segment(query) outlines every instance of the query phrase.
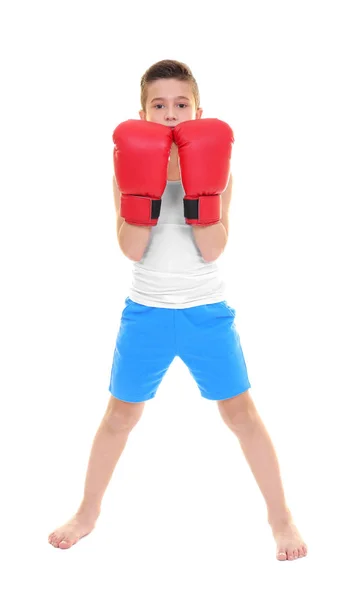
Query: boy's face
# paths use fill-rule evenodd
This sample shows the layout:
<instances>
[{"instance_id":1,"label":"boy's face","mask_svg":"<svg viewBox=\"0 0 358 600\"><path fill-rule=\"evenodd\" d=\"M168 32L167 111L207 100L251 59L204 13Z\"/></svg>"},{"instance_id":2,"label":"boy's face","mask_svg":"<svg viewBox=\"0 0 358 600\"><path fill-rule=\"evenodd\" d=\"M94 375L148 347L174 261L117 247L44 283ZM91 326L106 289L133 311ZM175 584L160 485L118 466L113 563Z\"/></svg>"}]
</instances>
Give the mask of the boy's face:
<instances>
[{"instance_id":1,"label":"boy's face","mask_svg":"<svg viewBox=\"0 0 358 600\"><path fill-rule=\"evenodd\" d=\"M146 110L139 111L139 115L141 119L158 123L173 127L182 122L201 118L203 110L200 108L196 109L194 98L191 88L190 82L185 82L174 79L160 79L147 85L147 95Z\"/></svg>"}]
</instances>

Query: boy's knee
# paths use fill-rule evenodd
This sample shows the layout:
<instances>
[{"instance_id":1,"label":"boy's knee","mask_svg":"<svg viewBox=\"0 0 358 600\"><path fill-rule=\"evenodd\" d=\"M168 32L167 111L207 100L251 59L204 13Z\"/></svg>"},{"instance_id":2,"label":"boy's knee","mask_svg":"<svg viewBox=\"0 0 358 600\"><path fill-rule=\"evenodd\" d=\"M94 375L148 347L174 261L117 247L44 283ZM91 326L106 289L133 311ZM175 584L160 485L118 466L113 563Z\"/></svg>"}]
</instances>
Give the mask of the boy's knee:
<instances>
[{"instance_id":1,"label":"boy's knee","mask_svg":"<svg viewBox=\"0 0 358 600\"><path fill-rule=\"evenodd\" d=\"M126 430L130 431L136 424L139 420L144 409L145 402L133 403L123 401L111 395L108 405L105 417L106 422L112 429L119 430Z\"/></svg>"}]
</instances>

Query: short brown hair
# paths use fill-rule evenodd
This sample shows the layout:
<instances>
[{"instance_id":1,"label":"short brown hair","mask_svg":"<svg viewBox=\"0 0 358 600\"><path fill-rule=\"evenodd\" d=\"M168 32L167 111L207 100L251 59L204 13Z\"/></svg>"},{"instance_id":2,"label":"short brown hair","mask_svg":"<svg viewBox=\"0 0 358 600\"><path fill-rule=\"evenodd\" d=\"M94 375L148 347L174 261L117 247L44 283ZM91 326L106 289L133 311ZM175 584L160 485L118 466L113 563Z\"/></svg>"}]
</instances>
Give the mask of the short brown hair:
<instances>
[{"instance_id":1,"label":"short brown hair","mask_svg":"<svg viewBox=\"0 0 358 600\"><path fill-rule=\"evenodd\" d=\"M147 84L162 78L167 79L177 79L181 81L186 81L191 83L196 107L196 110L200 105L200 99L198 85L189 67L184 63L174 60L163 60L154 64L150 67L147 70L143 75L140 82L141 94L140 98L142 110L145 111L147 98Z\"/></svg>"}]
</instances>

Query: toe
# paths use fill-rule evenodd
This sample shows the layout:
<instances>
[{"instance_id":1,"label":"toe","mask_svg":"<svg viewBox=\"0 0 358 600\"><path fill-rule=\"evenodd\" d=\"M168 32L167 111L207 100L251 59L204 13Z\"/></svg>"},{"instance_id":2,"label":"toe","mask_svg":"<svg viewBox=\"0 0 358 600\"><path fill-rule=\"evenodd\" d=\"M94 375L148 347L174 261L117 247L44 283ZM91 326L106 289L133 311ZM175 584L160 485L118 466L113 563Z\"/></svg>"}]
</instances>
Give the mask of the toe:
<instances>
[{"instance_id":1,"label":"toe","mask_svg":"<svg viewBox=\"0 0 358 600\"><path fill-rule=\"evenodd\" d=\"M75 539L71 539L67 538L62 539L59 546L61 549L65 549L69 548L75 544L77 543L80 538L76 537Z\"/></svg>"},{"instance_id":2,"label":"toe","mask_svg":"<svg viewBox=\"0 0 358 600\"><path fill-rule=\"evenodd\" d=\"M56 537L54 533L53 533L49 536L48 540L50 544L54 545L57 541Z\"/></svg>"},{"instance_id":3,"label":"toe","mask_svg":"<svg viewBox=\"0 0 358 600\"><path fill-rule=\"evenodd\" d=\"M287 555L285 550L280 549L277 554L277 559L281 561L283 561L287 560Z\"/></svg>"}]
</instances>

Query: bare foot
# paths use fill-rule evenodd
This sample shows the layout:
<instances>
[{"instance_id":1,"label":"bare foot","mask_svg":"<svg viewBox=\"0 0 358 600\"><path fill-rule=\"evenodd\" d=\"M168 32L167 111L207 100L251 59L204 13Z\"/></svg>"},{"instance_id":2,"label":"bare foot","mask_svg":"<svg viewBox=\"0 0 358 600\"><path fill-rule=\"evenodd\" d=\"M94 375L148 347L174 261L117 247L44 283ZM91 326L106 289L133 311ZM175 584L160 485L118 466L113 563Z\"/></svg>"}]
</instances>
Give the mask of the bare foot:
<instances>
[{"instance_id":1,"label":"bare foot","mask_svg":"<svg viewBox=\"0 0 358 600\"><path fill-rule=\"evenodd\" d=\"M291 518L286 519L270 523L277 546L276 558L281 561L290 560L305 557L307 554L307 546L293 522Z\"/></svg>"},{"instance_id":2,"label":"bare foot","mask_svg":"<svg viewBox=\"0 0 358 600\"><path fill-rule=\"evenodd\" d=\"M75 516L62 526L58 528L48 536L48 542L56 548L67 549L74 545L83 537L89 534L95 526L99 514L91 514L78 512Z\"/></svg>"}]
</instances>

